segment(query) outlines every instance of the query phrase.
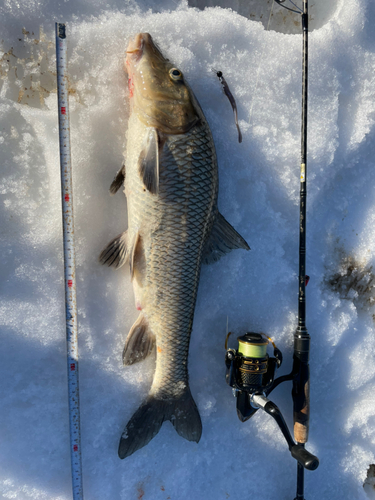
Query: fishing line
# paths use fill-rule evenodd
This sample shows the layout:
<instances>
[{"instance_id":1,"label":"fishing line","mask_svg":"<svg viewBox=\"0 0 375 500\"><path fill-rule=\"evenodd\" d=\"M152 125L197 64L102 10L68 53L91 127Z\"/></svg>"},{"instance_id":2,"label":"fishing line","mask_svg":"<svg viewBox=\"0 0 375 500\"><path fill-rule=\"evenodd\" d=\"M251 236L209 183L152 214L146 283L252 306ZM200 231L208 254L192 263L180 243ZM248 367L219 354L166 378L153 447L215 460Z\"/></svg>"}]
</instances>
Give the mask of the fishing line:
<instances>
[{"instance_id":1,"label":"fishing line","mask_svg":"<svg viewBox=\"0 0 375 500\"><path fill-rule=\"evenodd\" d=\"M293 0L289 0L291 4L292 3L296 8L298 13L303 14L303 9L299 8L294 2L291 1Z\"/></svg>"},{"instance_id":2,"label":"fishing line","mask_svg":"<svg viewBox=\"0 0 375 500\"><path fill-rule=\"evenodd\" d=\"M285 0L275 0L280 6L290 11L295 13L302 14L303 12L303 10L298 7L292 0L289 0L289 2L298 10L295 10L285 6L284 4Z\"/></svg>"}]
</instances>

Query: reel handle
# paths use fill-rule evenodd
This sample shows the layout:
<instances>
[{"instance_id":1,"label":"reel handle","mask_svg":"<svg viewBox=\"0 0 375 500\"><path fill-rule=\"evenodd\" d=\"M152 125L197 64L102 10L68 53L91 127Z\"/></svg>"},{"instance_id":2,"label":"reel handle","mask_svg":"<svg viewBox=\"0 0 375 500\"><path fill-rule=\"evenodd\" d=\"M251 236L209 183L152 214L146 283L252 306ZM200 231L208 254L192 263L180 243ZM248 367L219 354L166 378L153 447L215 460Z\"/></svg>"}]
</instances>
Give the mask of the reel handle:
<instances>
[{"instance_id":1,"label":"reel handle","mask_svg":"<svg viewBox=\"0 0 375 500\"><path fill-rule=\"evenodd\" d=\"M319 459L315 456L305 449L303 445L295 444L290 450L292 457L296 459L303 467L309 470L316 470L319 465Z\"/></svg>"},{"instance_id":2,"label":"reel handle","mask_svg":"<svg viewBox=\"0 0 375 500\"><path fill-rule=\"evenodd\" d=\"M294 443L286 423L278 407L264 396L259 394L253 394L250 398L251 404L256 408L261 408L268 414L274 418L285 438L292 456L294 458L305 468L309 470L315 470L319 465L319 459L304 448L304 444Z\"/></svg>"}]
</instances>

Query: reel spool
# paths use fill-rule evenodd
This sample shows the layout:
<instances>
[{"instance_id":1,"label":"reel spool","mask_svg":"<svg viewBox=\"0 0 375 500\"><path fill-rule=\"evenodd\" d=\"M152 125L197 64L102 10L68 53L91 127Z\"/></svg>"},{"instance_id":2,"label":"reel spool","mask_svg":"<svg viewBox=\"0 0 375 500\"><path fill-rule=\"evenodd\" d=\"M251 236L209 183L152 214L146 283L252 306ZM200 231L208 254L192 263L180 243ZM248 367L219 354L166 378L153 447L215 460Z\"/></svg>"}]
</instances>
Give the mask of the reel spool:
<instances>
[{"instance_id":1,"label":"reel spool","mask_svg":"<svg viewBox=\"0 0 375 500\"><path fill-rule=\"evenodd\" d=\"M239 346L237 353L240 363L238 367L242 384L242 387L248 391L255 391L262 388L262 379L264 374L267 373L269 357L267 353L267 347L269 343L268 339L263 338L262 334L254 333L248 333L238 338Z\"/></svg>"},{"instance_id":2,"label":"reel spool","mask_svg":"<svg viewBox=\"0 0 375 500\"><path fill-rule=\"evenodd\" d=\"M239 346L237 350L227 348L230 332L227 336L225 346L227 351L225 360L227 368L226 379L227 383L237 392L237 409L238 415L241 421L245 421L252 416L254 408L248 406L242 393L247 394L263 394L268 392L272 385L274 380L276 368L280 367L282 362L282 354L270 338L263 333L247 332L246 334L237 338ZM267 353L267 348L270 343L274 346L274 357L270 357Z\"/></svg>"}]
</instances>

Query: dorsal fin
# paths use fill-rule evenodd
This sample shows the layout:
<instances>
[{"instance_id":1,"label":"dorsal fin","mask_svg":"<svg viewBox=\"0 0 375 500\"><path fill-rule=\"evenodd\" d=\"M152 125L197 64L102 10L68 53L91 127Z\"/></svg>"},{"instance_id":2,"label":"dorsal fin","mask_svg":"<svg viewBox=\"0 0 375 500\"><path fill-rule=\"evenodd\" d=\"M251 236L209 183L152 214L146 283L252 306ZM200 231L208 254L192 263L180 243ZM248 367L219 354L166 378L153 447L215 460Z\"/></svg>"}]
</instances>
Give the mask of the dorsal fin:
<instances>
[{"instance_id":1,"label":"dorsal fin","mask_svg":"<svg viewBox=\"0 0 375 500\"><path fill-rule=\"evenodd\" d=\"M232 250L242 248L248 250L251 248L242 237L220 213L218 212L210 235L205 245L202 256L202 263L207 264L213 263L219 260L224 255L228 253Z\"/></svg>"}]
</instances>

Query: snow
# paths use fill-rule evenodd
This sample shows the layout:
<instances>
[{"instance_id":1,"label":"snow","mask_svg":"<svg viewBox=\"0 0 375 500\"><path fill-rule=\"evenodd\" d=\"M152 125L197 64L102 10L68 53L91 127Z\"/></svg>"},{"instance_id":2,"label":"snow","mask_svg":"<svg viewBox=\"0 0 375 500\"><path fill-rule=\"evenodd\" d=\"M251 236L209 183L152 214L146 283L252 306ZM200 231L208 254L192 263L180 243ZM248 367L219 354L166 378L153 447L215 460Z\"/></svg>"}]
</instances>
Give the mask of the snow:
<instances>
[{"instance_id":1,"label":"snow","mask_svg":"<svg viewBox=\"0 0 375 500\"><path fill-rule=\"evenodd\" d=\"M237 334L260 330L272 336L285 357L279 374L287 374L291 369L297 302L301 76L301 35L275 32L228 9L217 7L199 11L182 2L125 1L56 3L51 0L3 1L0 7L2 22L2 51L0 55L1 240L1 447L0 492L2 499L71 499L60 183L55 72L54 22L68 22L71 131L73 167L79 327L80 381L84 495L88 499L237 499L242 498L291 499L295 495L296 466L274 421L261 411L244 424L236 416L235 401L224 379L224 344L228 317L229 329ZM373 487L362 488L370 465L375 463L375 401L372 390L375 380L374 342L375 184L375 36L371 21L375 13L372 0L338 0L326 23L309 34L309 72L307 272L311 277L307 290L307 326L312 339L311 362L311 422L308 449L320 457L320 468L304 475L307 499L356 500L374 498ZM189 356L190 386L202 416L203 434L199 444L186 442L168 422L147 446L122 462L117 455L118 442L125 425L147 393L152 380L154 358L124 369L121 358L124 340L137 315L128 269L116 271L98 265L98 255L109 240L126 228L126 198L120 193L111 198L107 189L122 163L129 109L123 59L129 37L140 31L150 32L165 54L182 70L206 114L216 143L220 177L219 209L251 245L251 252L235 251L213 266L203 267ZM238 144L232 111L212 68L222 71L237 102L243 142ZM292 405L289 382L271 395L292 428Z\"/></svg>"}]
</instances>

